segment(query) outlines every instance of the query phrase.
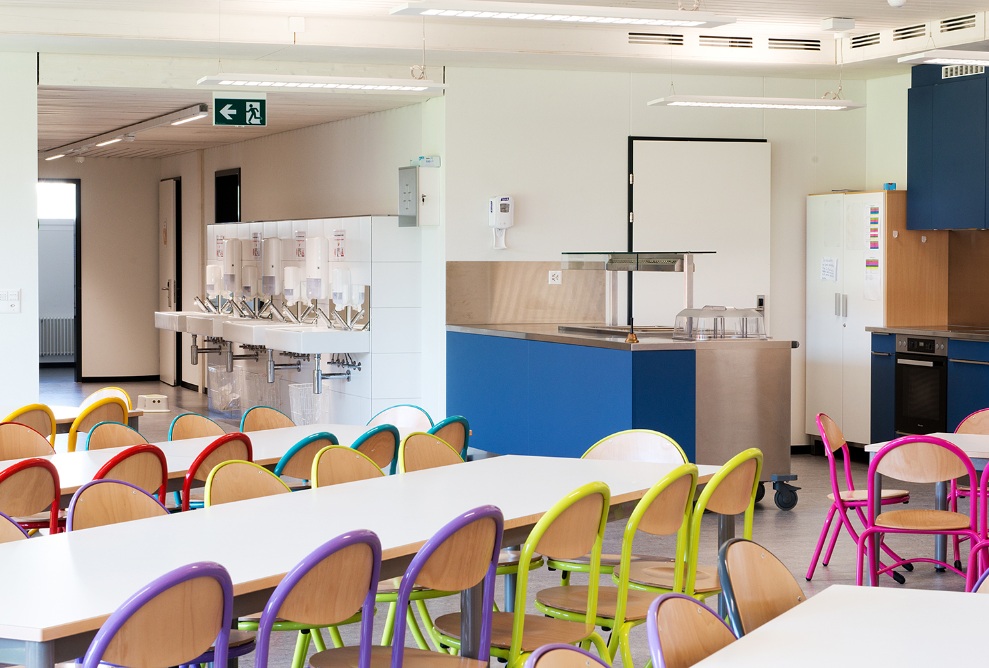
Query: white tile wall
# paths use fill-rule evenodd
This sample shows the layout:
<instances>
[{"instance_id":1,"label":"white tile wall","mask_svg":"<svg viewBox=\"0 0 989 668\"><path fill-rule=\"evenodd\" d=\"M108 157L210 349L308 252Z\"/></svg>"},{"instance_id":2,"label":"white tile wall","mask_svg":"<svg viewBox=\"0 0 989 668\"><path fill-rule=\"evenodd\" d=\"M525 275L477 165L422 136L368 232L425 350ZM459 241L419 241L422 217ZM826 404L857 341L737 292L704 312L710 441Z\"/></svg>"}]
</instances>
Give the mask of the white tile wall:
<instances>
[{"instance_id":1,"label":"white tile wall","mask_svg":"<svg viewBox=\"0 0 989 668\"><path fill-rule=\"evenodd\" d=\"M421 307L421 286L420 263L416 262L372 262L373 290L373 305L377 307Z\"/></svg>"},{"instance_id":2,"label":"white tile wall","mask_svg":"<svg viewBox=\"0 0 989 668\"><path fill-rule=\"evenodd\" d=\"M421 308L394 308L373 306L371 312L371 349L375 354L382 353L419 353L421 349Z\"/></svg>"},{"instance_id":3,"label":"white tile wall","mask_svg":"<svg viewBox=\"0 0 989 668\"><path fill-rule=\"evenodd\" d=\"M396 400L402 397L419 397L421 357L419 353L397 353L395 354L372 354L372 390L374 399L391 399L393 403L401 403Z\"/></svg>"}]
</instances>

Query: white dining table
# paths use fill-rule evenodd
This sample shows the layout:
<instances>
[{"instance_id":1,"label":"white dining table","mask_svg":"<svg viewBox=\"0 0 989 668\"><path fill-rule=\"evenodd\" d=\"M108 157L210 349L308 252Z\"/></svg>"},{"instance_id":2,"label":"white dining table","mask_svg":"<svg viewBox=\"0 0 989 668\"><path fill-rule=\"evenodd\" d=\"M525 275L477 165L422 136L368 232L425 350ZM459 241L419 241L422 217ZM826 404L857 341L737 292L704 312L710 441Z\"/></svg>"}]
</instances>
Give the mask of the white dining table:
<instances>
[{"instance_id":1,"label":"white dining table","mask_svg":"<svg viewBox=\"0 0 989 668\"><path fill-rule=\"evenodd\" d=\"M675 465L538 457L502 456L445 467L216 506L199 510L0 545L0 592L0 660L41 668L82 655L98 627L128 596L153 579L186 563L205 560L219 562L229 570L234 586L236 616L260 611L272 590L292 566L323 542L352 529L370 529L377 533L383 545L382 579L402 574L415 551L446 522L467 509L486 504L498 505L505 517L505 545L520 544L540 516L566 493L589 482L602 481L610 486L613 518L626 517L640 497ZM465 614L465 654L476 657L477 625L473 614ZM465 597L464 605L479 610L477 593ZM712 475L719 467L701 466L701 476Z\"/></svg>"},{"instance_id":2,"label":"white dining table","mask_svg":"<svg viewBox=\"0 0 989 668\"><path fill-rule=\"evenodd\" d=\"M61 405L49 405L55 417L56 427L57 432L68 432L72 423L78 416L81 411L81 406ZM128 413L128 424L136 429L139 427L139 418L145 413L141 410L131 408Z\"/></svg>"},{"instance_id":3,"label":"white dining table","mask_svg":"<svg viewBox=\"0 0 989 668\"><path fill-rule=\"evenodd\" d=\"M739 668L785 665L807 668L833 668L841 666L940 666L956 651L963 657L972 656L985 632L986 620L989 616L989 596L984 594L910 589L899 587L859 587L844 585L833 585L696 664L698 668L732 667ZM951 645L952 641L960 642L958 648Z\"/></svg>"}]
</instances>

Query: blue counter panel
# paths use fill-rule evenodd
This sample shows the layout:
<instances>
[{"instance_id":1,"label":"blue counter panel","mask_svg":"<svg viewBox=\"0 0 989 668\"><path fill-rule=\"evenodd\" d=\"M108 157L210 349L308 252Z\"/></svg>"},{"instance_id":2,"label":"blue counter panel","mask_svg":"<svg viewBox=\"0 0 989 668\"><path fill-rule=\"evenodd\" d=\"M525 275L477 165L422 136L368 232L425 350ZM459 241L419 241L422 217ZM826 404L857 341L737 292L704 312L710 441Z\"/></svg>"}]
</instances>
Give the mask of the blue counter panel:
<instances>
[{"instance_id":1,"label":"blue counter panel","mask_svg":"<svg viewBox=\"0 0 989 668\"><path fill-rule=\"evenodd\" d=\"M690 461L695 461L696 443L696 369L695 351L690 350L635 352L634 356L631 389L634 400L631 427L658 430L674 438L684 450Z\"/></svg>"}]
</instances>

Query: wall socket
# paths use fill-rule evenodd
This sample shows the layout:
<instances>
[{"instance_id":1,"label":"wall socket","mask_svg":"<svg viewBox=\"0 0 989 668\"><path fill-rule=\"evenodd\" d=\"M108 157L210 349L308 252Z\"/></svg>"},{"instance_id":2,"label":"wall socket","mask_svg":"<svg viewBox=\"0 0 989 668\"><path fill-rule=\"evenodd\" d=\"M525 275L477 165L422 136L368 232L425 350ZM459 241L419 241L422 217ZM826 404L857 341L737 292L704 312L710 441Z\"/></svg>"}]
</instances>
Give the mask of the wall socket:
<instances>
[{"instance_id":1,"label":"wall socket","mask_svg":"<svg viewBox=\"0 0 989 668\"><path fill-rule=\"evenodd\" d=\"M562 285L562 270L549 270L548 275L548 285Z\"/></svg>"}]
</instances>

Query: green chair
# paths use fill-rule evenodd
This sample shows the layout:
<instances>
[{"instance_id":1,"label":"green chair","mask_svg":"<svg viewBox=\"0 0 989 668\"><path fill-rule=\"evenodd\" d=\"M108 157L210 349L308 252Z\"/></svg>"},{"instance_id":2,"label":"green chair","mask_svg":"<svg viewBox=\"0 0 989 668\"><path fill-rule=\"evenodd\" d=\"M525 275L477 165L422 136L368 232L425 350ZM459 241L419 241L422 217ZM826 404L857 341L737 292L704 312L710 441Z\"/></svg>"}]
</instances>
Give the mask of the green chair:
<instances>
[{"instance_id":1,"label":"green chair","mask_svg":"<svg viewBox=\"0 0 989 668\"><path fill-rule=\"evenodd\" d=\"M224 435L225 430L211 418L190 412L177 415L170 423L167 436L167 440L171 441L202 437L218 437Z\"/></svg>"},{"instance_id":2,"label":"green chair","mask_svg":"<svg viewBox=\"0 0 989 668\"><path fill-rule=\"evenodd\" d=\"M258 405L250 408L243 414L240 425L240 432L248 432L259 431L278 428L284 428L296 426L292 419L280 411L271 407Z\"/></svg>"},{"instance_id":3,"label":"green chair","mask_svg":"<svg viewBox=\"0 0 989 668\"><path fill-rule=\"evenodd\" d=\"M492 656L507 661L508 668L521 668L528 656L542 645L550 643L594 645L600 656L606 660L610 657L608 646L595 629L598 602L600 554L610 505L610 491L603 482L593 482L577 488L555 504L539 519L521 548L521 562L530 561L537 552L558 559L570 559L590 553L590 578L585 600L586 618L582 623L526 613L529 582L528 569L519 569L514 612L495 612L492 634ZM460 649L461 613L452 613L437 618L435 625L444 645Z\"/></svg>"},{"instance_id":4,"label":"green chair","mask_svg":"<svg viewBox=\"0 0 989 668\"><path fill-rule=\"evenodd\" d=\"M295 491L309 488L310 484L309 478L315 456L320 450L329 445L335 445L339 444L336 436L328 432L317 432L302 439L295 444L280 458L274 469L274 474L280 478Z\"/></svg>"},{"instance_id":5,"label":"green chair","mask_svg":"<svg viewBox=\"0 0 989 668\"><path fill-rule=\"evenodd\" d=\"M718 470L704 486L695 503L691 514L686 549L687 562L682 589L677 583L677 562L640 560L631 562L627 569L622 566L615 569L611 579L618 581L627 576L630 588L655 593L682 593L700 600L719 593L721 589L716 566L698 566L698 556L702 521L706 511L732 516L744 513L743 538L751 540L756 493L758 489L763 459L761 451L755 448L750 448L734 456Z\"/></svg>"},{"instance_id":6,"label":"green chair","mask_svg":"<svg viewBox=\"0 0 989 668\"><path fill-rule=\"evenodd\" d=\"M466 460L467 456L468 443L471 433L467 419L462 416L450 416L433 425L427 432L441 438L453 447L459 450L462 458Z\"/></svg>"},{"instance_id":7,"label":"green chair","mask_svg":"<svg viewBox=\"0 0 989 668\"><path fill-rule=\"evenodd\" d=\"M397 466L399 445L401 438L398 430L395 426L388 424L383 424L371 428L356 439L350 447L370 457L381 470L388 470L389 474L395 474Z\"/></svg>"},{"instance_id":8,"label":"green chair","mask_svg":"<svg viewBox=\"0 0 989 668\"><path fill-rule=\"evenodd\" d=\"M697 467L693 464L683 464L664 477L645 494L634 509L625 527L619 564L621 576L616 587L605 586L599 588L597 614L594 622L597 626L612 629L608 645L610 662L620 653L623 666L630 668L634 665L629 639L631 629L646 622L650 605L656 596L650 592L630 590L628 576L633 550L634 541L639 531L657 536L677 535L676 559L674 563L675 587L683 587L688 525L697 483ZM588 586L569 585L542 590L536 595L536 608L547 616L570 621L587 622L586 602L588 597Z\"/></svg>"}]
</instances>

